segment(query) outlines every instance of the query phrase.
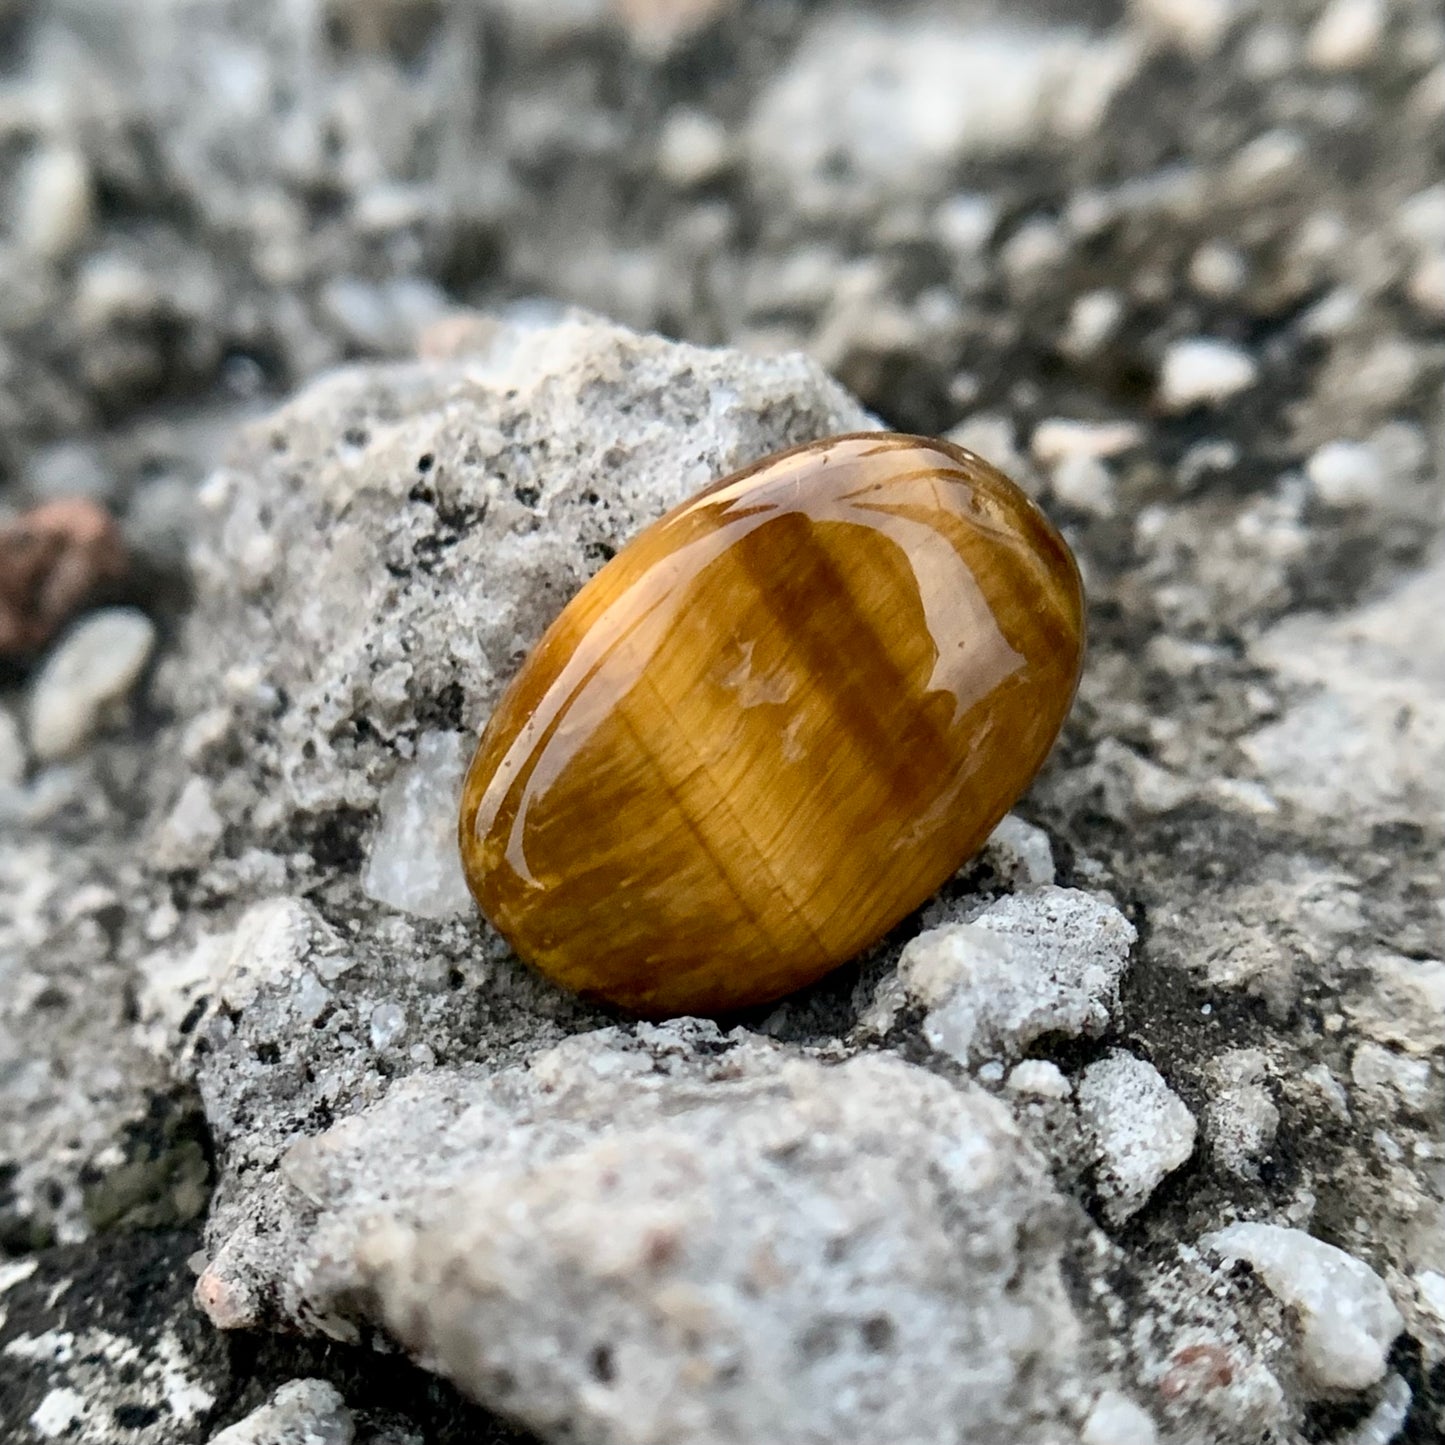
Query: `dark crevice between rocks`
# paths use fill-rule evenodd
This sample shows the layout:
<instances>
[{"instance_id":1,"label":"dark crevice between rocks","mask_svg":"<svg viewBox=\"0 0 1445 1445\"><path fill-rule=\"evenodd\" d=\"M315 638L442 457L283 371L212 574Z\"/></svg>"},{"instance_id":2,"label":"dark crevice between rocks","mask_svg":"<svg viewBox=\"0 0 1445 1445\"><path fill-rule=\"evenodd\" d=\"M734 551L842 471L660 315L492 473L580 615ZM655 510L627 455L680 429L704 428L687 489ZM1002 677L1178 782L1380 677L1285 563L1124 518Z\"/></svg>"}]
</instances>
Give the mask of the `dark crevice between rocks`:
<instances>
[{"instance_id":1,"label":"dark crevice between rocks","mask_svg":"<svg viewBox=\"0 0 1445 1445\"><path fill-rule=\"evenodd\" d=\"M399 1432L419 1430L425 1445L536 1445L537 1437L469 1400L446 1381L418 1367L402 1356L334 1342L242 1331L227 1338L230 1389L216 1404L213 1416L215 1429L233 1423L264 1403L270 1394L287 1381L301 1377L325 1379L337 1389L362 1426L361 1438L389 1426Z\"/></svg>"},{"instance_id":2,"label":"dark crevice between rocks","mask_svg":"<svg viewBox=\"0 0 1445 1445\"><path fill-rule=\"evenodd\" d=\"M214 1148L198 1096L188 1089L153 1096L144 1117L125 1125L117 1142L123 1161L102 1167L92 1162L83 1167L79 1176L86 1219L98 1235L138 1229L156 1229L186 1225L200 1216L208 1203L215 1166Z\"/></svg>"},{"instance_id":3,"label":"dark crevice between rocks","mask_svg":"<svg viewBox=\"0 0 1445 1445\"><path fill-rule=\"evenodd\" d=\"M330 1381L357 1416L361 1441L385 1430L418 1431L426 1445L534 1445L535 1438L460 1395L453 1387L397 1355L325 1341L255 1333L224 1334L215 1330L190 1300L194 1274L189 1261L202 1244L197 1226L161 1231L140 1230L47 1249L36 1255L34 1272L5 1291L5 1314L0 1319L0 1348L23 1337L39 1338L54 1330L74 1334L88 1349L70 1364L11 1355L0 1373L0 1440L30 1439L29 1418L46 1394L74 1379L96 1428L113 1421L113 1440L151 1445L198 1445L265 1402L275 1389L293 1379L309 1377ZM167 1399L172 1382L147 1378L147 1366L163 1362L165 1375L179 1374L212 1397L213 1404L187 1419L175 1418ZM113 1354L89 1352L86 1334L93 1330L120 1341Z\"/></svg>"}]
</instances>

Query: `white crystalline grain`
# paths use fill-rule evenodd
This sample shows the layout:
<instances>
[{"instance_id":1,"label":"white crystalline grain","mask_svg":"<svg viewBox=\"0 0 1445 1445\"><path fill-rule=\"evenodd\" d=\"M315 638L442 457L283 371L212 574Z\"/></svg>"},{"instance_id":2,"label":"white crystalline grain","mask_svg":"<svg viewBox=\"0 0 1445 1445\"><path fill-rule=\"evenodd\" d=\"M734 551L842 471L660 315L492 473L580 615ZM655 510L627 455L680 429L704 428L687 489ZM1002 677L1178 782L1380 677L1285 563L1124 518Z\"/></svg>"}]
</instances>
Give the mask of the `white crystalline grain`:
<instances>
[{"instance_id":1,"label":"white crystalline grain","mask_svg":"<svg viewBox=\"0 0 1445 1445\"><path fill-rule=\"evenodd\" d=\"M1161 368L1159 390L1160 400L1168 410L1179 412L1201 406L1219 404L1250 388L1258 378L1257 364L1249 354L1235 345L1211 338L1196 337L1177 340L1165 352Z\"/></svg>"},{"instance_id":2,"label":"white crystalline grain","mask_svg":"<svg viewBox=\"0 0 1445 1445\"><path fill-rule=\"evenodd\" d=\"M1293 1311L1299 1323L1301 1363L1321 1388L1359 1391L1376 1383L1384 1375L1388 1351L1403 1327L1403 1319L1382 1279L1363 1261L1300 1230L1261 1223L1239 1223L1205 1236L1200 1244L1227 1260L1243 1260L1253 1268L1268 1289Z\"/></svg>"},{"instance_id":3,"label":"white crystalline grain","mask_svg":"<svg viewBox=\"0 0 1445 1445\"><path fill-rule=\"evenodd\" d=\"M1100 1165L1098 1183L1106 1214L1117 1223L1128 1219L1142 1208L1160 1182L1192 1156L1198 1125L1188 1108L1151 1064L1117 1049L1084 1071L1077 1093L1081 1118L1094 1143Z\"/></svg>"},{"instance_id":4,"label":"white crystalline grain","mask_svg":"<svg viewBox=\"0 0 1445 1445\"><path fill-rule=\"evenodd\" d=\"M54 1439L73 1434L76 1426L86 1418L86 1400L76 1391L67 1387L59 1387L49 1391L29 1417L29 1423L37 1436L46 1439Z\"/></svg>"},{"instance_id":5,"label":"white crystalline grain","mask_svg":"<svg viewBox=\"0 0 1445 1445\"><path fill-rule=\"evenodd\" d=\"M473 741L459 733L432 731L419 735L414 762L404 766L381 795L379 824L362 877L363 890L376 901L421 917L439 919L464 911L469 905L469 894L462 871L456 838L457 814L461 787Z\"/></svg>"},{"instance_id":6,"label":"white crystalline grain","mask_svg":"<svg viewBox=\"0 0 1445 1445\"><path fill-rule=\"evenodd\" d=\"M30 744L40 761L55 761L77 752L103 724L109 714L127 698L148 662L156 641L155 626L146 615L136 609L119 607L100 610L83 619L65 636L50 655L32 685L29 703Z\"/></svg>"}]
</instances>

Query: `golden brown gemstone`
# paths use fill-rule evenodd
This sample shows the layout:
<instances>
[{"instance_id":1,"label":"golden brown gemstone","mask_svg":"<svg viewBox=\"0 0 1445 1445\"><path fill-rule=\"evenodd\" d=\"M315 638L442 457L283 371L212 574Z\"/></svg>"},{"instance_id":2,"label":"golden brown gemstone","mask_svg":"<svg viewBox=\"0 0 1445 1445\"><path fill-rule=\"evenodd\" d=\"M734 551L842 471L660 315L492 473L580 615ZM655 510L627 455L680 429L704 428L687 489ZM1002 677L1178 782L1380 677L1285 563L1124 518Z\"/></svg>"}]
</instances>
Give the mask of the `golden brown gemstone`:
<instances>
[{"instance_id":1,"label":"golden brown gemstone","mask_svg":"<svg viewBox=\"0 0 1445 1445\"><path fill-rule=\"evenodd\" d=\"M779 454L713 485L645 530L582 589L553 623L506 691L482 737L464 788L459 836L468 883L483 910L523 958L565 988L646 1014L718 1013L775 999L821 976L883 936L975 852L1041 767L1070 707L1083 657L1083 598L1076 565L1060 535L1018 487L984 460L946 442L885 432L831 438Z\"/></svg>"}]
</instances>

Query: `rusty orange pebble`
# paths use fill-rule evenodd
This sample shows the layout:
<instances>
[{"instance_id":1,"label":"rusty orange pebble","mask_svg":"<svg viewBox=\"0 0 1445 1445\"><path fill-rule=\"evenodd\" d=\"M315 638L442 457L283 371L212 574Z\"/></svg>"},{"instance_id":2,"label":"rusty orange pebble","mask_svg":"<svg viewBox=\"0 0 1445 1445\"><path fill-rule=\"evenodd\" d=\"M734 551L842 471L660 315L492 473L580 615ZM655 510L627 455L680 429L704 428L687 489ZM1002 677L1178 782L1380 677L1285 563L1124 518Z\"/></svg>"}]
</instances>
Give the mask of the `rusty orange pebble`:
<instances>
[{"instance_id":1,"label":"rusty orange pebble","mask_svg":"<svg viewBox=\"0 0 1445 1445\"><path fill-rule=\"evenodd\" d=\"M523 959L566 989L649 1016L722 1013L774 1000L818 978L875 942L972 856L1040 769L1072 704L1084 650L1083 596L1076 563L1058 532L1016 484L984 460L947 442L884 432L833 437L780 453L716 483L642 532L582 588L547 631L504 693L479 745L464 786L459 835L466 876L477 903Z\"/></svg>"}]
</instances>

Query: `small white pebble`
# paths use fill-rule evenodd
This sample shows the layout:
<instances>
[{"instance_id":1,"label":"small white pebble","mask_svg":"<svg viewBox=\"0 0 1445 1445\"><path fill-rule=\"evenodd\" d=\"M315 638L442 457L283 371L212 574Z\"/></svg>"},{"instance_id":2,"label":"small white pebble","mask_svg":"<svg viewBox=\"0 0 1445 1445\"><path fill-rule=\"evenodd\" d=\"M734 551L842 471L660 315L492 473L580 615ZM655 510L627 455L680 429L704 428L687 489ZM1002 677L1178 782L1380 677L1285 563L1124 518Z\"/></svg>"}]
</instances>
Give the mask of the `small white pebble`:
<instances>
[{"instance_id":1,"label":"small white pebble","mask_svg":"<svg viewBox=\"0 0 1445 1445\"><path fill-rule=\"evenodd\" d=\"M74 1390L66 1387L49 1390L29 1417L29 1423L38 1435L47 1439L58 1438L72 1433L75 1426L85 1420L87 1410L85 1398Z\"/></svg>"},{"instance_id":2,"label":"small white pebble","mask_svg":"<svg viewBox=\"0 0 1445 1445\"><path fill-rule=\"evenodd\" d=\"M1204 58L1216 52L1239 18L1243 7L1239 0L1131 0L1131 10L1148 26L1170 43L1198 58Z\"/></svg>"},{"instance_id":3,"label":"small white pebble","mask_svg":"<svg viewBox=\"0 0 1445 1445\"><path fill-rule=\"evenodd\" d=\"M1409 1417L1413 1397L1410 1387L1403 1377L1392 1373L1382 1386L1378 1402L1368 1415L1346 1434L1335 1438L1335 1445L1393 1445Z\"/></svg>"},{"instance_id":4,"label":"small white pebble","mask_svg":"<svg viewBox=\"0 0 1445 1445\"><path fill-rule=\"evenodd\" d=\"M1445 248L1433 252L1422 260L1412 273L1407 284L1407 294L1416 307L1428 316L1445 320Z\"/></svg>"},{"instance_id":5,"label":"small white pebble","mask_svg":"<svg viewBox=\"0 0 1445 1445\"><path fill-rule=\"evenodd\" d=\"M1436 1094L1432 1065L1428 1059L1410 1057L1369 1040L1358 1045L1351 1062L1351 1079L1358 1088L1368 1091L1389 1090L1407 1107L1422 1112L1429 1111Z\"/></svg>"},{"instance_id":6,"label":"small white pebble","mask_svg":"<svg viewBox=\"0 0 1445 1445\"><path fill-rule=\"evenodd\" d=\"M1388 1352L1404 1323L1383 1280L1361 1260L1298 1229L1260 1223L1239 1223L1205 1236L1200 1245L1228 1260L1245 1260L1275 1297L1293 1311L1300 1327L1300 1362L1317 1383L1327 1389L1362 1390L1383 1378Z\"/></svg>"},{"instance_id":7,"label":"small white pebble","mask_svg":"<svg viewBox=\"0 0 1445 1445\"><path fill-rule=\"evenodd\" d=\"M1217 299L1227 299L1238 295L1248 280L1248 265L1238 249L1216 242L1210 242L1200 247L1191 259L1189 277L1191 285L1202 294Z\"/></svg>"},{"instance_id":8,"label":"small white pebble","mask_svg":"<svg viewBox=\"0 0 1445 1445\"><path fill-rule=\"evenodd\" d=\"M1042 420L1035 429L1030 444L1034 456L1043 466L1052 466L1069 459L1081 457L1102 460L1114 458L1139 446L1144 438L1141 427L1129 422L1096 422L1059 418Z\"/></svg>"},{"instance_id":9,"label":"small white pebble","mask_svg":"<svg viewBox=\"0 0 1445 1445\"><path fill-rule=\"evenodd\" d=\"M984 857L1002 879L1016 890L1042 886L1054 883L1056 871L1051 842L1047 833L1013 814L1007 814L995 828L984 848Z\"/></svg>"},{"instance_id":10,"label":"small white pebble","mask_svg":"<svg viewBox=\"0 0 1445 1445\"><path fill-rule=\"evenodd\" d=\"M194 776L187 781L171 811L159 827L155 847L156 861L166 867L180 867L199 864L207 858L223 835L225 825L212 799L211 785L202 777Z\"/></svg>"},{"instance_id":11,"label":"small white pebble","mask_svg":"<svg viewBox=\"0 0 1445 1445\"><path fill-rule=\"evenodd\" d=\"M1208 792L1225 807L1262 817L1271 816L1279 812L1279 802L1264 785L1252 780L1218 776L1210 781Z\"/></svg>"},{"instance_id":12,"label":"small white pebble","mask_svg":"<svg viewBox=\"0 0 1445 1445\"><path fill-rule=\"evenodd\" d=\"M1006 1087L1011 1093L1050 1099L1066 1099L1070 1095L1071 1087L1067 1078L1055 1063L1047 1060L1025 1060L1016 1065L1008 1076Z\"/></svg>"},{"instance_id":13,"label":"small white pebble","mask_svg":"<svg viewBox=\"0 0 1445 1445\"><path fill-rule=\"evenodd\" d=\"M291 995L297 1013L303 1023L309 1024L320 1018L332 1000L331 993L315 974L308 970L303 970L297 978Z\"/></svg>"},{"instance_id":14,"label":"small white pebble","mask_svg":"<svg viewBox=\"0 0 1445 1445\"><path fill-rule=\"evenodd\" d=\"M1204 405L1222 403L1254 385L1258 377L1258 368L1252 357L1242 349L1230 343L1210 338L1197 337L1177 340L1166 350L1161 367L1159 393L1162 404L1170 411L1180 412Z\"/></svg>"},{"instance_id":15,"label":"small white pebble","mask_svg":"<svg viewBox=\"0 0 1445 1445\"><path fill-rule=\"evenodd\" d=\"M1000 248L999 259L1004 271L1015 284L1025 287L1046 276L1056 273L1069 254L1069 243L1060 224L1054 219L1036 217L1025 221Z\"/></svg>"},{"instance_id":16,"label":"small white pebble","mask_svg":"<svg viewBox=\"0 0 1445 1445\"><path fill-rule=\"evenodd\" d=\"M1308 63L1316 69L1332 72L1353 70L1368 64L1378 53L1388 16L1383 0L1332 0L1320 16L1309 35L1305 52Z\"/></svg>"},{"instance_id":17,"label":"small white pebble","mask_svg":"<svg viewBox=\"0 0 1445 1445\"><path fill-rule=\"evenodd\" d=\"M1417 1275L1415 1281L1417 1295L1420 1302L1439 1322L1441 1328L1445 1330L1445 1274L1432 1270L1425 1270Z\"/></svg>"},{"instance_id":18,"label":"small white pebble","mask_svg":"<svg viewBox=\"0 0 1445 1445\"><path fill-rule=\"evenodd\" d=\"M1305 1070L1300 1076L1301 1081L1315 1090L1332 1114L1342 1121L1348 1121L1350 1117L1348 1097L1343 1087L1324 1064L1317 1064Z\"/></svg>"},{"instance_id":19,"label":"small white pebble","mask_svg":"<svg viewBox=\"0 0 1445 1445\"><path fill-rule=\"evenodd\" d=\"M1298 171L1308 151L1308 144L1297 131L1280 127L1265 132L1246 143L1236 155L1227 172L1227 179L1241 199L1257 199L1280 190Z\"/></svg>"},{"instance_id":20,"label":"small white pebble","mask_svg":"<svg viewBox=\"0 0 1445 1445\"><path fill-rule=\"evenodd\" d=\"M370 1035L372 1047L379 1052L387 1051L404 1035L407 1025L405 1012L395 1003L383 1002L373 1008L370 1018Z\"/></svg>"},{"instance_id":21,"label":"small white pebble","mask_svg":"<svg viewBox=\"0 0 1445 1445\"><path fill-rule=\"evenodd\" d=\"M939 239L948 250L959 255L978 255L987 247L998 224L999 213L997 204L988 195L977 193L960 193L943 200L934 213L934 227Z\"/></svg>"},{"instance_id":22,"label":"small white pebble","mask_svg":"<svg viewBox=\"0 0 1445 1445\"><path fill-rule=\"evenodd\" d=\"M1123 298L1115 291L1101 290L1085 294L1077 299L1072 308L1062 341L1062 350L1080 361L1095 356L1112 341L1124 320L1125 308Z\"/></svg>"},{"instance_id":23,"label":"small white pebble","mask_svg":"<svg viewBox=\"0 0 1445 1445\"><path fill-rule=\"evenodd\" d=\"M1154 1423L1146 1412L1126 1396L1116 1391L1106 1390L1098 1397L1081 1431L1081 1445L1155 1445L1157 1434Z\"/></svg>"},{"instance_id":24,"label":"small white pebble","mask_svg":"<svg viewBox=\"0 0 1445 1445\"><path fill-rule=\"evenodd\" d=\"M1022 485L1026 482L1029 474L1027 463L1017 449L1013 421L999 413L977 413L957 425L946 434L947 439L957 445L974 452L997 467Z\"/></svg>"},{"instance_id":25,"label":"small white pebble","mask_svg":"<svg viewBox=\"0 0 1445 1445\"><path fill-rule=\"evenodd\" d=\"M1063 505L1091 516L1105 518L1115 515L1117 508L1117 495L1113 474L1101 459L1085 455L1075 455L1062 460L1052 471L1051 483L1054 496Z\"/></svg>"},{"instance_id":26,"label":"small white pebble","mask_svg":"<svg viewBox=\"0 0 1445 1445\"><path fill-rule=\"evenodd\" d=\"M109 608L91 614L74 626L55 647L31 685L28 713L31 746L40 761L53 761L76 754L127 699L150 657L156 641L155 625L140 611L129 608Z\"/></svg>"},{"instance_id":27,"label":"small white pebble","mask_svg":"<svg viewBox=\"0 0 1445 1445\"><path fill-rule=\"evenodd\" d=\"M73 147L52 144L34 153L19 179L14 233L21 247L44 259L59 260L80 248L93 222L94 198L90 169L83 155Z\"/></svg>"},{"instance_id":28,"label":"small white pebble","mask_svg":"<svg viewBox=\"0 0 1445 1445\"><path fill-rule=\"evenodd\" d=\"M657 163L662 176L673 185L685 188L705 183L720 174L727 165L729 157L729 145L726 131L719 121L700 111L685 107L677 107L668 114L659 137Z\"/></svg>"},{"instance_id":29,"label":"small white pebble","mask_svg":"<svg viewBox=\"0 0 1445 1445\"><path fill-rule=\"evenodd\" d=\"M1367 442L1338 440L1324 444L1311 455L1306 464L1306 475L1316 496L1328 507L1342 508L1372 505L1379 500L1386 480L1385 469L1378 451Z\"/></svg>"}]
</instances>

